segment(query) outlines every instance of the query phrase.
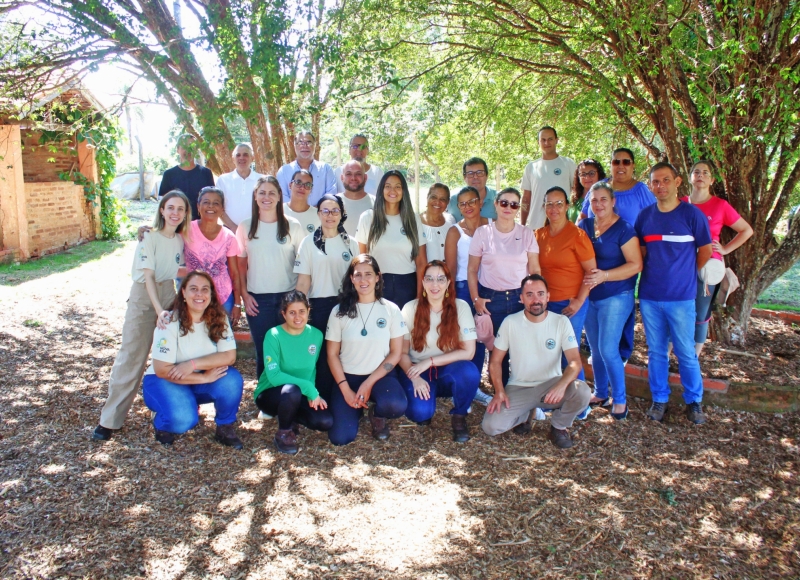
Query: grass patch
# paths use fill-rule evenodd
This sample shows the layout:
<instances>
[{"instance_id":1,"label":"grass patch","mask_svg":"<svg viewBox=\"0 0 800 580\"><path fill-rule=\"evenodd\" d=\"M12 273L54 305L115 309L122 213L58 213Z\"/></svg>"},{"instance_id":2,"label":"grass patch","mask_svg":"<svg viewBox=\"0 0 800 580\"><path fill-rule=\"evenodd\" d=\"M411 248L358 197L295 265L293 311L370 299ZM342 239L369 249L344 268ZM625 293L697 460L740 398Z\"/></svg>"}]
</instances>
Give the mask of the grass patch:
<instances>
[{"instance_id":1,"label":"grass patch","mask_svg":"<svg viewBox=\"0 0 800 580\"><path fill-rule=\"evenodd\" d=\"M18 264L0 264L0 286L16 286L22 283L47 276L53 274L70 270L90 261L97 260L125 246L124 242L108 241L96 241L77 246L61 253L49 255L42 258Z\"/></svg>"},{"instance_id":2,"label":"grass patch","mask_svg":"<svg viewBox=\"0 0 800 580\"><path fill-rule=\"evenodd\" d=\"M758 303L753 307L761 309L776 311L783 311L800 312L800 307L791 305L781 304L762 303Z\"/></svg>"},{"instance_id":3,"label":"grass patch","mask_svg":"<svg viewBox=\"0 0 800 580\"><path fill-rule=\"evenodd\" d=\"M776 310L796 310L800 309L800 262L798 262L768 288L758 299L758 307Z\"/></svg>"}]
</instances>

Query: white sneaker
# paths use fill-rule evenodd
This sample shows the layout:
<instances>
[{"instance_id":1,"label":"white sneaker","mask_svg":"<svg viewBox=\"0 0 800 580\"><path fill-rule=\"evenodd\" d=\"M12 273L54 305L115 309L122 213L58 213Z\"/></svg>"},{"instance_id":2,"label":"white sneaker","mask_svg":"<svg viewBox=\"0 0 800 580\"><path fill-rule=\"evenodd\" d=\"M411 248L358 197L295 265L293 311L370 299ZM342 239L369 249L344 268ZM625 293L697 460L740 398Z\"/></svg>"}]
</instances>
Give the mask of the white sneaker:
<instances>
[{"instance_id":1,"label":"white sneaker","mask_svg":"<svg viewBox=\"0 0 800 580\"><path fill-rule=\"evenodd\" d=\"M546 416L542 409L540 408L536 408L535 411L534 415L534 419L538 421L542 421L546 420Z\"/></svg>"},{"instance_id":2,"label":"white sneaker","mask_svg":"<svg viewBox=\"0 0 800 580\"><path fill-rule=\"evenodd\" d=\"M473 401L481 404L487 406L491 401L493 397L479 389L473 399Z\"/></svg>"},{"instance_id":3,"label":"white sneaker","mask_svg":"<svg viewBox=\"0 0 800 580\"><path fill-rule=\"evenodd\" d=\"M269 420L275 418L271 415L267 414L260 410L257 418L260 420Z\"/></svg>"}]
</instances>

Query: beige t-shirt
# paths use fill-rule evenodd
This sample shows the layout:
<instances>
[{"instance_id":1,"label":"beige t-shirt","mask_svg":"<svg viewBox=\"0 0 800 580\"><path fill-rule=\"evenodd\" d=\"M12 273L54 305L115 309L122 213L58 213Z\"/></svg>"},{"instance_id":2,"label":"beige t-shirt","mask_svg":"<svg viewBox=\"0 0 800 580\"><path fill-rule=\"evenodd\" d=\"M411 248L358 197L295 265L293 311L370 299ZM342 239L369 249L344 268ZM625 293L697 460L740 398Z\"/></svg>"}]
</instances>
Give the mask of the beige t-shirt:
<instances>
[{"instance_id":1,"label":"beige t-shirt","mask_svg":"<svg viewBox=\"0 0 800 580\"><path fill-rule=\"evenodd\" d=\"M405 323L400 309L393 303L382 298L380 301L367 304L357 303L359 314L356 318L338 317L339 305L335 306L330 315L327 327L326 340L340 343L340 358L344 372L355 375L369 375L379 366L390 352L390 340L406 335ZM366 336L362 335L362 330L366 330Z\"/></svg>"},{"instance_id":2,"label":"beige t-shirt","mask_svg":"<svg viewBox=\"0 0 800 580\"><path fill-rule=\"evenodd\" d=\"M325 254L314 245L313 234L306 236L300 246L294 266L294 274L306 274L311 276L311 285L308 296L310 298L330 297L337 296L342 284L343 278L353 257L358 255L358 244L354 239L349 238L349 243L346 247L341 236L337 235L333 238L325 239Z\"/></svg>"},{"instance_id":3,"label":"beige t-shirt","mask_svg":"<svg viewBox=\"0 0 800 580\"><path fill-rule=\"evenodd\" d=\"M568 317L550 312L542 323L533 323L527 319L523 311L508 316L501 325L494 343L494 347L508 352L510 359L510 372L509 385L524 386L535 386L545 381L562 375L561 362L562 351L579 348Z\"/></svg>"},{"instance_id":4,"label":"beige t-shirt","mask_svg":"<svg viewBox=\"0 0 800 580\"><path fill-rule=\"evenodd\" d=\"M300 224L306 233L313 233L315 229L320 226L320 219L319 219L316 207L310 206L309 209L304 212L295 212L286 204L284 204L284 213L286 216L295 218Z\"/></svg>"},{"instance_id":5,"label":"beige t-shirt","mask_svg":"<svg viewBox=\"0 0 800 580\"><path fill-rule=\"evenodd\" d=\"M223 339L216 343L212 342L209 337L205 322L194 323L192 330L184 336L180 336L180 324L178 320L172 320L163 331L157 328L154 332L152 351L152 359L172 364L176 364L220 352L224 352L237 349L233 332L226 316L226 328ZM155 374L153 363L151 364L145 374Z\"/></svg>"},{"instance_id":6,"label":"beige t-shirt","mask_svg":"<svg viewBox=\"0 0 800 580\"><path fill-rule=\"evenodd\" d=\"M416 352L411 347L409 355L414 364L426 359L444 354L437 344L439 336L438 328L441 322L442 313L431 312L431 325L426 337L426 345L422 352ZM457 314L460 331L460 341L477 340L475 322L469 305L464 300L456 299ZM419 300L412 300L403 307L402 312L406 324L407 330L405 338L410 341L414 326L414 319Z\"/></svg>"},{"instance_id":7,"label":"beige t-shirt","mask_svg":"<svg viewBox=\"0 0 800 580\"><path fill-rule=\"evenodd\" d=\"M411 258L412 245L405 233L400 215L387 216L388 224L385 232L372 248L367 247L367 252L375 258L382 273L393 274L407 274L416 272L416 263ZM369 231L375 210L367 210L361 215L356 234L357 241L362 244L368 245ZM414 214L420 247L426 244L426 236L424 227L418 215Z\"/></svg>"},{"instance_id":8,"label":"beige t-shirt","mask_svg":"<svg viewBox=\"0 0 800 580\"><path fill-rule=\"evenodd\" d=\"M247 291L256 294L288 292L296 287L297 275L292 271L299 247L306 234L296 219L288 216L290 239L277 240L278 222L268 223L260 221L254 239L247 239L251 222L248 218L239 224L236 235L240 250L239 257L248 257Z\"/></svg>"},{"instance_id":9,"label":"beige t-shirt","mask_svg":"<svg viewBox=\"0 0 800 580\"><path fill-rule=\"evenodd\" d=\"M181 234L175 234L173 238L169 238L154 230L145 233L142 241L137 245L133 262L131 276L134 282L144 283L144 269L154 270L156 282L162 282L176 278L180 267L185 266L184 255L184 242Z\"/></svg>"},{"instance_id":10,"label":"beige t-shirt","mask_svg":"<svg viewBox=\"0 0 800 580\"><path fill-rule=\"evenodd\" d=\"M344 227L350 237L355 237L360 218L364 212L373 208L375 199L373 195L367 194L364 198L357 200L352 200L346 197L344 193L338 195L343 201L347 218L344 223Z\"/></svg>"}]
</instances>

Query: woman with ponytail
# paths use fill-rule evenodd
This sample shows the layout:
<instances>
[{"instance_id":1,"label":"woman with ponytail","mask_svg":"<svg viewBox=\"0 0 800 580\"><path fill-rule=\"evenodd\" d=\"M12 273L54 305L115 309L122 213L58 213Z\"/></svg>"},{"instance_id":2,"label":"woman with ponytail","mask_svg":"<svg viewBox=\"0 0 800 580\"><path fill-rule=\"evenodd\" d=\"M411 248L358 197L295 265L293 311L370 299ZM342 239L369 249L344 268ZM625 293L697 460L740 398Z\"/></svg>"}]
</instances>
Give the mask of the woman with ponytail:
<instances>
[{"instance_id":1,"label":"woman with ponytail","mask_svg":"<svg viewBox=\"0 0 800 580\"><path fill-rule=\"evenodd\" d=\"M400 365L404 373L398 374L409 401L405 416L421 425L428 425L435 411L437 397L453 397L453 408L450 412L454 442L464 442L470 439L466 421L466 414L479 386L481 374L471 360L475 352L476 338L475 324L469 304L456 298L454 281L449 269L443 261L435 260L427 264L422 281L423 287L421 298L407 303L402 311L407 328Z\"/></svg>"}]
</instances>

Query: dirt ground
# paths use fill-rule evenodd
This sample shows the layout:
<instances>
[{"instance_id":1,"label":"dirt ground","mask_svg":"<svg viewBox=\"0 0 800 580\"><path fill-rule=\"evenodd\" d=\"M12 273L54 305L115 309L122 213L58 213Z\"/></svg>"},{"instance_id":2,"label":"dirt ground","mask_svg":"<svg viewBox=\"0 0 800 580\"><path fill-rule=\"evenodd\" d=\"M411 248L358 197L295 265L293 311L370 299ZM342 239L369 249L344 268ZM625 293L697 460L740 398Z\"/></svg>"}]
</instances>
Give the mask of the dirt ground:
<instances>
[{"instance_id":1,"label":"dirt ground","mask_svg":"<svg viewBox=\"0 0 800 580\"><path fill-rule=\"evenodd\" d=\"M693 427L676 411L663 425L646 421L644 401L631 401L631 420L617 424L601 409L572 429L577 447L563 453L546 441L547 424L538 422L530 436L508 434L492 440L478 431L483 407L469 415L473 439L463 446L450 441L448 403L442 403L430 428L421 428L402 420L394 421L388 443L372 441L364 424L356 442L341 449L331 446L324 435L303 431L299 456L285 457L272 451L273 421L259 422L252 400L254 365L247 360L238 365L247 379L238 428L246 449L238 453L213 442L213 407L203 406L201 425L167 450L154 441L147 411L139 397L123 430L107 445L89 440L105 396L109 371L116 353L128 289L132 242L112 254L70 270L0 290L0 578L344 578L348 579L443 578L797 578L800 574L799 416L769 416L709 409L709 424Z\"/></svg>"}]
</instances>

